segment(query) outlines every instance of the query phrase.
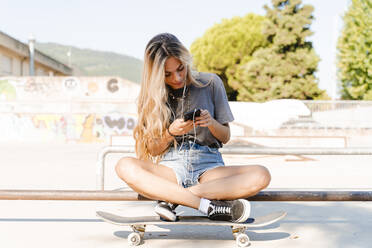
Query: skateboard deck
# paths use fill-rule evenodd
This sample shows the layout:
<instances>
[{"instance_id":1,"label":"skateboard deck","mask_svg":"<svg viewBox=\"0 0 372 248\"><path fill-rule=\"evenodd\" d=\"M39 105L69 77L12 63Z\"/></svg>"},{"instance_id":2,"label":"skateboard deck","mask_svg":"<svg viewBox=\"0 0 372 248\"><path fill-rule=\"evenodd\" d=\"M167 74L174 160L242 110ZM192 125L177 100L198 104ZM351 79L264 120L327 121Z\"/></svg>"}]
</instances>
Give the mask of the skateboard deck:
<instances>
[{"instance_id":1,"label":"skateboard deck","mask_svg":"<svg viewBox=\"0 0 372 248\"><path fill-rule=\"evenodd\" d=\"M97 216L106 222L117 225L126 226L130 226L133 231L128 237L128 241L130 245L139 245L143 238L146 225L192 225L223 226L230 226L234 237L239 247L245 247L250 244L249 238L245 233L245 229L252 228L261 227L272 224L282 219L286 216L286 212L282 211L271 213L267 215L256 217L258 218L250 218L245 222L241 223L237 223L226 221L216 221L208 219L206 216L177 216L177 221L174 222L161 220L160 216L149 216L129 217L121 216L102 211L96 211Z\"/></svg>"}]
</instances>

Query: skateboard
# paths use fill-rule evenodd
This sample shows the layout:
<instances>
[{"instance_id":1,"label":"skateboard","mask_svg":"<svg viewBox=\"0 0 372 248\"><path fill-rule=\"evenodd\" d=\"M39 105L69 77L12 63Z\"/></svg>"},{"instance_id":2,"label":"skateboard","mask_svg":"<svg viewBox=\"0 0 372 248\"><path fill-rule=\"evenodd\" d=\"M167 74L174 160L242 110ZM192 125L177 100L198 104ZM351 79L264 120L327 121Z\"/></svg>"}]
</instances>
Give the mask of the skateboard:
<instances>
[{"instance_id":1,"label":"skateboard","mask_svg":"<svg viewBox=\"0 0 372 248\"><path fill-rule=\"evenodd\" d=\"M149 216L129 217L119 216L111 213L100 211L95 212L99 218L106 222L117 225L130 226L133 232L128 235L128 243L133 246L139 245L143 239L145 231L146 225L196 225L219 226L230 226L238 247L246 247L251 244L249 238L245 231L246 229L251 228L261 227L272 224L282 219L286 216L286 212L282 211L272 213L255 218L249 218L246 222L240 223L235 223L227 221L216 221L208 219L206 216L177 216L177 221L173 222L163 220L158 216Z\"/></svg>"}]
</instances>

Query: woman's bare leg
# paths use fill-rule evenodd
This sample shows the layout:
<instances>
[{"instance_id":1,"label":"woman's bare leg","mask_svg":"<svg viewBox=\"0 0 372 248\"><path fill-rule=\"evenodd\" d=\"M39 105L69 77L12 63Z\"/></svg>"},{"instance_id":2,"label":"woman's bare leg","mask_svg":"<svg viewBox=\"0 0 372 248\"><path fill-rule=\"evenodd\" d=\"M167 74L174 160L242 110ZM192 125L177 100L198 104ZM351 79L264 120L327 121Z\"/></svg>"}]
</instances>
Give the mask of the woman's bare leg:
<instances>
[{"instance_id":1,"label":"woman's bare leg","mask_svg":"<svg viewBox=\"0 0 372 248\"><path fill-rule=\"evenodd\" d=\"M218 167L205 172L201 177L198 184L186 189L177 184L177 179L172 169L162 165L156 165L152 163L128 157L120 160L116 167L116 171L119 177L123 180L134 190L140 194L152 199L161 200L186 206L198 209L200 202L200 198L220 200L232 200L252 196L256 194L261 190L267 187L271 179L270 174L266 168L262 166L238 166Z\"/></svg>"},{"instance_id":2,"label":"woman's bare leg","mask_svg":"<svg viewBox=\"0 0 372 248\"><path fill-rule=\"evenodd\" d=\"M173 170L163 165L157 165L150 162L144 161L134 158L127 157L121 159L116 166L116 171L119 177L123 180L136 192L146 197L157 200L161 200L186 206L196 209L198 209L200 202L200 197L194 194L190 191L177 184L177 180Z\"/></svg>"},{"instance_id":3,"label":"woman's bare leg","mask_svg":"<svg viewBox=\"0 0 372 248\"><path fill-rule=\"evenodd\" d=\"M208 199L225 200L232 200L242 198L246 198L254 195L269 185L271 179L269 171L265 167L257 165L253 165L251 166L235 166L219 167L209 170L202 175L199 181L200 183L189 188L190 192L197 196Z\"/></svg>"}]
</instances>

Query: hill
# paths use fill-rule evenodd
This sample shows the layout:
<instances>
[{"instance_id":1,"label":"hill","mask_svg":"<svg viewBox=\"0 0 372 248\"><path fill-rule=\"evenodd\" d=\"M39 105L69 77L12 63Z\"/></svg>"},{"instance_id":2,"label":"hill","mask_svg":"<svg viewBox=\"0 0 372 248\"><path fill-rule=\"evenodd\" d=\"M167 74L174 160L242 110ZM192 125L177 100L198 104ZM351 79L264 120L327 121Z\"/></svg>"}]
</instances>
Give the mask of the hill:
<instances>
[{"instance_id":1,"label":"hill","mask_svg":"<svg viewBox=\"0 0 372 248\"><path fill-rule=\"evenodd\" d=\"M68 65L68 58L67 53L71 50L71 66L74 70L74 76L118 76L131 81L139 83L140 82L143 63L141 60L128 56L112 52L100 51L89 49L85 49L53 43L36 43L36 49L46 54L47 55L56 59L67 65Z\"/></svg>"}]
</instances>

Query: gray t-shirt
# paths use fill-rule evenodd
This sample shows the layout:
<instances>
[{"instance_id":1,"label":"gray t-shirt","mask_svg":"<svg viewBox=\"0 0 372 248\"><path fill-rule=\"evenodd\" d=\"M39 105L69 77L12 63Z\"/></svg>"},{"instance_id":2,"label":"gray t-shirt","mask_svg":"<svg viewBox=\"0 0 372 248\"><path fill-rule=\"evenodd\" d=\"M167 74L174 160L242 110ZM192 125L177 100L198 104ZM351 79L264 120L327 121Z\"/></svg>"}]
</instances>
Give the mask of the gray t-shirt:
<instances>
[{"instance_id":1,"label":"gray t-shirt","mask_svg":"<svg viewBox=\"0 0 372 248\"><path fill-rule=\"evenodd\" d=\"M187 89L186 96L184 100L183 108L184 112L182 114L182 93L183 89L173 90L168 86L168 91L169 95L168 100L169 105L176 118L180 118L187 112L196 109L207 109L213 118L223 125L234 120L228 101L225 89L222 81L216 74L210 73L200 73L195 74L195 79L202 84L207 86L203 87L199 87L191 84ZM187 135L188 140L194 140L194 135L196 138L196 142L202 145L217 147L222 147L222 143L213 136L207 127L203 127L197 126L194 134L194 128ZM177 137L178 142L182 141L182 137ZM174 116L171 117L171 123L174 119Z\"/></svg>"}]
</instances>

